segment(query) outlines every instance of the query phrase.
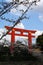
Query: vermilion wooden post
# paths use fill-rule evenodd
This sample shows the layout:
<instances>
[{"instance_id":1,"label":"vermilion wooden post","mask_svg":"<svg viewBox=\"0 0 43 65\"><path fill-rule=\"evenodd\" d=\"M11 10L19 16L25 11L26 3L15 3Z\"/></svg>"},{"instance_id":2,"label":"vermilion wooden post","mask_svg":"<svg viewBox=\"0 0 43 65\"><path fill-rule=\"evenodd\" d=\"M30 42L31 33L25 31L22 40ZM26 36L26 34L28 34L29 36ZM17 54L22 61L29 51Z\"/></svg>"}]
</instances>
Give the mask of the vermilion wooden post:
<instances>
[{"instance_id":1,"label":"vermilion wooden post","mask_svg":"<svg viewBox=\"0 0 43 65\"><path fill-rule=\"evenodd\" d=\"M30 31L28 34L28 45L29 49L32 49L32 36Z\"/></svg>"},{"instance_id":2,"label":"vermilion wooden post","mask_svg":"<svg viewBox=\"0 0 43 65\"><path fill-rule=\"evenodd\" d=\"M15 31L16 30L12 29L11 36L11 41L14 45L15 39Z\"/></svg>"},{"instance_id":3,"label":"vermilion wooden post","mask_svg":"<svg viewBox=\"0 0 43 65\"><path fill-rule=\"evenodd\" d=\"M11 34L11 42L10 51L12 55L14 51L14 47L15 39L15 31L16 30L12 29Z\"/></svg>"}]
</instances>

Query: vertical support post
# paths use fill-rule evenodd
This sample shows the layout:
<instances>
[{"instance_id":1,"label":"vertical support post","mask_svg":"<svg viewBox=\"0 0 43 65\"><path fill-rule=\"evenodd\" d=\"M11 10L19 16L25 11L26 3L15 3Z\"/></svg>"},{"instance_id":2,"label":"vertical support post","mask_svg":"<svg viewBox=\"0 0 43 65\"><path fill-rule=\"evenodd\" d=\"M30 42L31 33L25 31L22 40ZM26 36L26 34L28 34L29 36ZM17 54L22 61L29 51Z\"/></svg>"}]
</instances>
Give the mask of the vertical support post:
<instances>
[{"instance_id":1,"label":"vertical support post","mask_svg":"<svg viewBox=\"0 0 43 65\"><path fill-rule=\"evenodd\" d=\"M15 31L16 30L12 29L11 38L11 44L10 51L12 55L14 51L14 47L15 37Z\"/></svg>"},{"instance_id":2,"label":"vertical support post","mask_svg":"<svg viewBox=\"0 0 43 65\"><path fill-rule=\"evenodd\" d=\"M29 49L32 49L32 36L30 31L28 34L28 45Z\"/></svg>"},{"instance_id":3,"label":"vertical support post","mask_svg":"<svg viewBox=\"0 0 43 65\"><path fill-rule=\"evenodd\" d=\"M12 29L11 38L11 43L14 43L15 41L15 31L16 30Z\"/></svg>"}]
</instances>

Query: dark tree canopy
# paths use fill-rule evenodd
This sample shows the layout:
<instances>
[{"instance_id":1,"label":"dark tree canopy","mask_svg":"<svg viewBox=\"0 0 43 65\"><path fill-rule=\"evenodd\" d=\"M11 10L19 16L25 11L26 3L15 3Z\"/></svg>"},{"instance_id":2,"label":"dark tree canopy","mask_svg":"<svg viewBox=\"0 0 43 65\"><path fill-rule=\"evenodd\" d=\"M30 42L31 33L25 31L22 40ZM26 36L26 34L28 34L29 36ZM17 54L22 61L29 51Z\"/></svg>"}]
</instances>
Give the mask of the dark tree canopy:
<instances>
[{"instance_id":1,"label":"dark tree canopy","mask_svg":"<svg viewBox=\"0 0 43 65\"><path fill-rule=\"evenodd\" d=\"M43 34L41 35L39 35L36 40L37 46L40 46L41 50L43 50Z\"/></svg>"}]
</instances>

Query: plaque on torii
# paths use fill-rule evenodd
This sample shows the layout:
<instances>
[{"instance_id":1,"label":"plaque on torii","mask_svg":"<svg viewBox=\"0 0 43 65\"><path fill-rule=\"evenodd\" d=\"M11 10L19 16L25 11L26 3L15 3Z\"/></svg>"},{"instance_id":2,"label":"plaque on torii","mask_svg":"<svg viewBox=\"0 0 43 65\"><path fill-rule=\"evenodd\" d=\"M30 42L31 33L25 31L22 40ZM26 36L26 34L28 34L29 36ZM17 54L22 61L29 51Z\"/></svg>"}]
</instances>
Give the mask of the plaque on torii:
<instances>
[{"instance_id":1,"label":"plaque on torii","mask_svg":"<svg viewBox=\"0 0 43 65\"><path fill-rule=\"evenodd\" d=\"M21 36L28 37L28 46L31 50L32 46L32 38L35 38L35 36L31 34L35 34L36 31L34 30L28 30L17 28L12 28L11 33L10 31L8 34L11 35L11 40L12 46L14 44L15 40L15 36ZM8 30L10 30L11 28L12 27L6 26L4 27ZM14 33L17 32L15 31L20 32L20 34L18 33ZM23 33L28 33L28 35L26 34Z\"/></svg>"}]
</instances>

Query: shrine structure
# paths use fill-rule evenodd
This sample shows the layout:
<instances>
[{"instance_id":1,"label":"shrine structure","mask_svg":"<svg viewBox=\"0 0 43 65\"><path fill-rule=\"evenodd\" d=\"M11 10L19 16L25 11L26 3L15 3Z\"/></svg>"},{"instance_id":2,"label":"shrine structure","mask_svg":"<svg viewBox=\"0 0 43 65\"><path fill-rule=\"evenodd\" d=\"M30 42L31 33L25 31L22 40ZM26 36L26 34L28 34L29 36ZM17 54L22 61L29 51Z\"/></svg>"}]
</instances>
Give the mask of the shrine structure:
<instances>
[{"instance_id":1,"label":"shrine structure","mask_svg":"<svg viewBox=\"0 0 43 65\"><path fill-rule=\"evenodd\" d=\"M17 28L13 28L8 26L5 26L6 29L9 30L12 28L12 30L7 34L11 35L11 40L12 46L14 44L15 40L15 36L21 36L28 37L28 46L30 50L32 47L32 38L35 38L35 36L31 34L35 34L36 31L34 30L28 30ZM16 33L16 32L20 32L21 33ZM29 34L24 34L24 33L28 33Z\"/></svg>"}]
</instances>

